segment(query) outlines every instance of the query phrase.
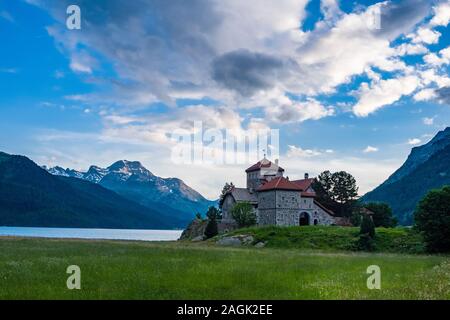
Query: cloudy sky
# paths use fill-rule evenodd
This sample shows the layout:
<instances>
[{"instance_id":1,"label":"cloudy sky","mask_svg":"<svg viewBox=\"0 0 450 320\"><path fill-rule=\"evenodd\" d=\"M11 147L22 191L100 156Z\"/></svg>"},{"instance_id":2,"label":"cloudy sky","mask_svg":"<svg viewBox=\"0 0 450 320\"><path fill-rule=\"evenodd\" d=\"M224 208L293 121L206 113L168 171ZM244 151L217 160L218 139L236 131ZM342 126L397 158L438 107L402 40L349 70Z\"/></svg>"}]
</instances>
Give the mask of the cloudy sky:
<instances>
[{"instance_id":1,"label":"cloudy sky","mask_svg":"<svg viewBox=\"0 0 450 320\"><path fill-rule=\"evenodd\" d=\"M356 176L362 194L379 184L401 165L413 147L424 143L450 123L450 40L448 26L450 18L450 2L435 0L244 0L100 0L96 1L80 0L0 0L0 151L27 155L39 164L85 169L92 164L106 166L119 159L139 160L152 172L163 177L176 176L208 197L215 199L226 180L243 186L245 165L175 164L170 158L173 142L170 137L175 129L189 129L195 121L201 121L206 128L239 132L255 128L280 129L280 162L290 177L298 178L308 171L312 176L324 170L347 170ZM81 9L81 30L70 30L66 27L67 7L76 3Z\"/></svg>"}]
</instances>

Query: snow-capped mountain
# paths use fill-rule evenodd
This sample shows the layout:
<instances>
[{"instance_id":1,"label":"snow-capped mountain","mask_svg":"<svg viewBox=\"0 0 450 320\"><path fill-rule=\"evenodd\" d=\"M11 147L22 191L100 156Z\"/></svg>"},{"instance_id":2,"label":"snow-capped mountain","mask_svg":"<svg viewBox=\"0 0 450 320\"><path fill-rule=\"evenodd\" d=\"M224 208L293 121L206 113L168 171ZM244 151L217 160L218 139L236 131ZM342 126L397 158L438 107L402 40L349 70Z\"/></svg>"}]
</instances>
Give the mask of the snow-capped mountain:
<instances>
[{"instance_id":1,"label":"snow-capped mountain","mask_svg":"<svg viewBox=\"0 0 450 320\"><path fill-rule=\"evenodd\" d=\"M54 175L69 177L83 178L83 173L75 170L69 169L65 169L59 166L57 166L50 168L45 167L47 166L42 166L42 168L46 170L50 173Z\"/></svg>"},{"instance_id":2,"label":"snow-capped mountain","mask_svg":"<svg viewBox=\"0 0 450 320\"><path fill-rule=\"evenodd\" d=\"M48 168L44 167L50 174L80 178L95 183L99 184L106 188L110 189L127 198L147 207L154 209L162 210L175 217L180 218L191 219L198 212L205 213L209 206L214 206L217 202L207 200L199 193L187 185L181 180L177 178L162 178L155 175L147 169L138 161L119 160L107 168L103 168L96 166L92 166L85 172L80 172L75 170L58 167Z\"/></svg>"},{"instance_id":3,"label":"snow-capped mountain","mask_svg":"<svg viewBox=\"0 0 450 320\"><path fill-rule=\"evenodd\" d=\"M0 226L40 227L109 228L152 229L164 229L181 228L186 225L186 221L166 215L165 211L151 209L141 205L99 185L80 179L69 177L78 173L60 168L47 169L58 175L51 175L26 157L8 154L0 152Z\"/></svg>"}]
</instances>

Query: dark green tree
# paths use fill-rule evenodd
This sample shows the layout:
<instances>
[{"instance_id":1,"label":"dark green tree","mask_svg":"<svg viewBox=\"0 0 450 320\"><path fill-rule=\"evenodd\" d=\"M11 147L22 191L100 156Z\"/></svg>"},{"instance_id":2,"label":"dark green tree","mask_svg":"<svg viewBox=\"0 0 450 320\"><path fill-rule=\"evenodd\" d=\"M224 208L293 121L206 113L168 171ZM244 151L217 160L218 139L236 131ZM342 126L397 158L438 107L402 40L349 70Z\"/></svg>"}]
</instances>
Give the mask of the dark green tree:
<instances>
[{"instance_id":1,"label":"dark green tree","mask_svg":"<svg viewBox=\"0 0 450 320\"><path fill-rule=\"evenodd\" d=\"M202 216L201 215L198 211L195 216L196 219L201 220L202 220Z\"/></svg>"},{"instance_id":2,"label":"dark green tree","mask_svg":"<svg viewBox=\"0 0 450 320\"><path fill-rule=\"evenodd\" d=\"M333 211L338 215L348 217L352 215L356 202L356 198L358 194L358 189L355 178L350 174L344 171L332 173L329 171L323 171L317 178L313 184L313 188L316 192L318 201Z\"/></svg>"},{"instance_id":3,"label":"dark green tree","mask_svg":"<svg viewBox=\"0 0 450 320\"><path fill-rule=\"evenodd\" d=\"M375 248L375 240L374 242L375 234L375 226L372 219L369 215L363 215L362 218L358 242L358 249L366 251L373 251Z\"/></svg>"},{"instance_id":4,"label":"dark green tree","mask_svg":"<svg viewBox=\"0 0 450 320\"><path fill-rule=\"evenodd\" d=\"M364 204L364 207L373 212L375 214L372 216L375 227L384 227L388 228L390 227L394 227L398 224L398 220L393 216L392 210L388 204L384 203L371 202L371 203Z\"/></svg>"},{"instance_id":5,"label":"dark green tree","mask_svg":"<svg viewBox=\"0 0 450 320\"><path fill-rule=\"evenodd\" d=\"M415 214L415 226L423 235L427 250L431 252L450 252L450 186L446 186L441 189L432 190L419 202Z\"/></svg>"},{"instance_id":6,"label":"dark green tree","mask_svg":"<svg viewBox=\"0 0 450 320\"><path fill-rule=\"evenodd\" d=\"M340 171L332 174L332 196L335 201L341 204L344 204L353 201L357 197L358 193L358 189L355 178L350 174L344 171Z\"/></svg>"},{"instance_id":7,"label":"dark green tree","mask_svg":"<svg viewBox=\"0 0 450 320\"><path fill-rule=\"evenodd\" d=\"M235 204L231 210L231 214L233 218L237 223L240 228L252 226L256 224L256 215L252 205L248 202L242 202Z\"/></svg>"},{"instance_id":8,"label":"dark green tree","mask_svg":"<svg viewBox=\"0 0 450 320\"><path fill-rule=\"evenodd\" d=\"M336 203L333 199L333 186L332 175L330 171L324 171L315 179L312 185L313 188L316 193L318 199L321 204L330 209L334 211L336 207Z\"/></svg>"},{"instance_id":9,"label":"dark green tree","mask_svg":"<svg viewBox=\"0 0 450 320\"><path fill-rule=\"evenodd\" d=\"M217 235L218 233L218 229L217 220L220 216L220 212L217 208L210 206L206 214L208 218L208 222L204 233L206 238L208 239L213 237Z\"/></svg>"},{"instance_id":10,"label":"dark green tree","mask_svg":"<svg viewBox=\"0 0 450 320\"><path fill-rule=\"evenodd\" d=\"M230 183L226 182L221 192L221 194L219 198L219 199L220 204L223 200L225 195L234 188L234 185L231 181Z\"/></svg>"},{"instance_id":11,"label":"dark green tree","mask_svg":"<svg viewBox=\"0 0 450 320\"><path fill-rule=\"evenodd\" d=\"M322 188L323 192L327 193L326 194L331 196L333 191L333 183L332 174L329 170L322 172L317 178Z\"/></svg>"}]
</instances>

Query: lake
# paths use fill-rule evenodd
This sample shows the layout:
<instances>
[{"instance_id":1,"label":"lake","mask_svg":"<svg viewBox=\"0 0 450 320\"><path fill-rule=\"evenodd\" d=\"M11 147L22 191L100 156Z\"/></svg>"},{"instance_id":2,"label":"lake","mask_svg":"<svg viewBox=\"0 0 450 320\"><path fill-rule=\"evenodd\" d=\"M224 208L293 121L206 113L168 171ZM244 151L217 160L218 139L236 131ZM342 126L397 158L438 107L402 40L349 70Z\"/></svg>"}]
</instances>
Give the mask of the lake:
<instances>
[{"instance_id":1,"label":"lake","mask_svg":"<svg viewBox=\"0 0 450 320\"><path fill-rule=\"evenodd\" d=\"M101 229L67 228L45 228L23 227L0 227L0 236L17 236L32 237L55 238L95 239L124 240L160 241L174 241L178 239L183 231L179 230L144 230L122 229Z\"/></svg>"}]
</instances>

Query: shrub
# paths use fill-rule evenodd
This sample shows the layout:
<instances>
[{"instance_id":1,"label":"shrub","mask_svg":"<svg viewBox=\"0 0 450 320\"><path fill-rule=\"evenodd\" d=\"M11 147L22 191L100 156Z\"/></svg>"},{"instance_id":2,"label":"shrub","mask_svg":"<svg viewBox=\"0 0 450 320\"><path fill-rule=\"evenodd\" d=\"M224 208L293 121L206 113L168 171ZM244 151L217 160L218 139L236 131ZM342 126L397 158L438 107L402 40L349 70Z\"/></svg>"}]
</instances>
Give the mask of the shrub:
<instances>
[{"instance_id":1,"label":"shrub","mask_svg":"<svg viewBox=\"0 0 450 320\"><path fill-rule=\"evenodd\" d=\"M362 220L360 230L360 234L367 234L371 237L373 238L375 235L375 226L373 221L371 217L367 215L362 216Z\"/></svg>"},{"instance_id":2,"label":"shrub","mask_svg":"<svg viewBox=\"0 0 450 320\"><path fill-rule=\"evenodd\" d=\"M375 227L395 227L398 223L397 219L393 216L392 210L388 204L384 203L371 202L371 203L364 204L364 207L373 212L375 214L372 216Z\"/></svg>"},{"instance_id":3,"label":"shrub","mask_svg":"<svg viewBox=\"0 0 450 320\"><path fill-rule=\"evenodd\" d=\"M209 207L208 211L206 214L208 218L208 223L205 229L205 230L204 234L207 239L211 238L217 235L218 234L218 230L217 219L219 218L220 214L218 209L214 207Z\"/></svg>"},{"instance_id":4,"label":"shrub","mask_svg":"<svg viewBox=\"0 0 450 320\"><path fill-rule=\"evenodd\" d=\"M211 220L209 220L207 226L206 226L204 234L207 239L211 238L217 235L218 233L218 229L217 220L215 219Z\"/></svg>"},{"instance_id":5,"label":"shrub","mask_svg":"<svg viewBox=\"0 0 450 320\"><path fill-rule=\"evenodd\" d=\"M360 234L359 238L357 242L357 249L363 251L374 251L375 249L375 243L374 239L367 234Z\"/></svg>"},{"instance_id":6,"label":"shrub","mask_svg":"<svg viewBox=\"0 0 450 320\"><path fill-rule=\"evenodd\" d=\"M415 226L422 234L428 251L433 252L450 252L450 186L446 186L441 189L433 190L428 193L419 203L415 213Z\"/></svg>"},{"instance_id":7,"label":"shrub","mask_svg":"<svg viewBox=\"0 0 450 320\"><path fill-rule=\"evenodd\" d=\"M374 239L375 235L375 227L373 221L371 217L367 215L363 215L361 223L359 239L358 238L357 246L359 250L370 251L376 250L375 249L375 243Z\"/></svg>"},{"instance_id":8,"label":"shrub","mask_svg":"<svg viewBox=\"0 0 450 320\"><path fill-rule=\"evenodd\" d=\"M351 222L353 226L357 227L361 225L362 219L362 217L360 213L355 211L350 218L350 222Z\"/></svg>"},{"instance_id":9,"label":"shrub","mask_svg":"<svg viewBox=\"0 0 450 320\"><path fill-rule=\"evenodd\" d=\"M252 226L256 224L256 215L252 205L250 203L246 202L242 202L235 204L231 210L231 214L233 218L237 223L239 227L248 227Z\"/></svg>"}]
</instances>

